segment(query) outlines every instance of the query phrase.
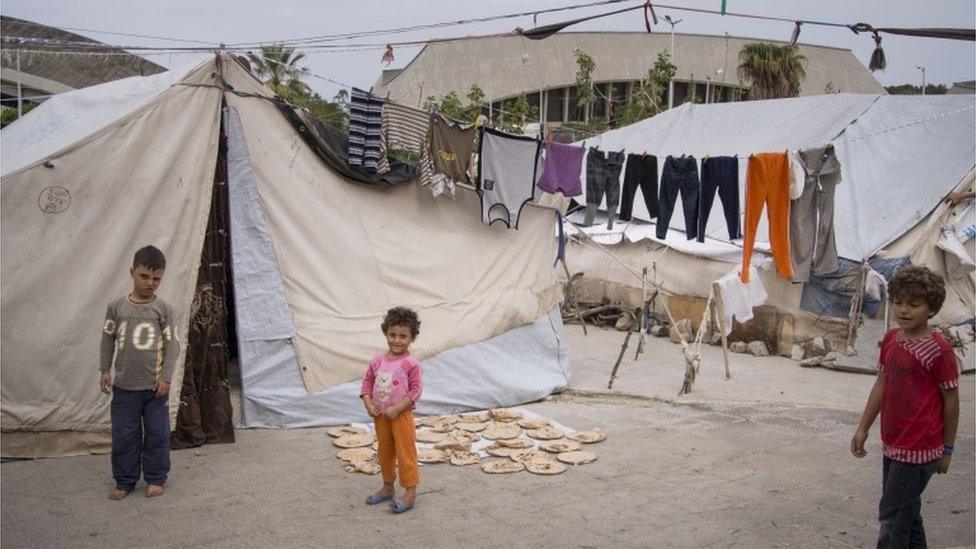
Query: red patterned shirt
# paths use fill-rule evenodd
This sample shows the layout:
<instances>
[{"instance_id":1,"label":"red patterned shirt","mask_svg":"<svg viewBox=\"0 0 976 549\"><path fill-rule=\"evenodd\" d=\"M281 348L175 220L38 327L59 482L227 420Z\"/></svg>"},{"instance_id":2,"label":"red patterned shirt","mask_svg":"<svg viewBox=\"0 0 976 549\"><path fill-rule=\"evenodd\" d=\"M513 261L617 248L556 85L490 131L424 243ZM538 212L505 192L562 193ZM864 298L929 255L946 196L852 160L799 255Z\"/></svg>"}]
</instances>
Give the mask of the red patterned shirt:
<instances>
[{"instance_id":1,"label":"red patterned shirt","mask_svg":"<svg viewBox=\"0 0 976 549\"><path fill-rule=\"evenodd\" d=\"M953 348L936 330L928 337L918 340L901 340L901 328L895 328L886 333L882 342L878 368L885 374L884 392L881 408L881 433L884 455L896 461L911 463L926 463L941 457L943 453L943 403L940 390L958 387L958 368Z\"/></svg>"}]
</instances>

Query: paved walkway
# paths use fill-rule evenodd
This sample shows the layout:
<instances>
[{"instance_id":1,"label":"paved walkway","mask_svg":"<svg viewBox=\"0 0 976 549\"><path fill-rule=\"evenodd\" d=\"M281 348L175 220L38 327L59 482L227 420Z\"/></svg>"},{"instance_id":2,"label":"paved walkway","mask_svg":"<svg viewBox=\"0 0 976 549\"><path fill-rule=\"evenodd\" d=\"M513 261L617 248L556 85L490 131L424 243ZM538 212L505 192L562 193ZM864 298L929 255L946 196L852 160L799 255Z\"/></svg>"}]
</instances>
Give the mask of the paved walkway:
<instances>
[{"instance_id":1,"label":"paved walkway","mask_svg":"<svg viewBox=\"0 0 976 549\"><path fill-rule=\"evenodd\" d=\"M707 348L701 376L692 394L674 400L684 370L678 347L657 338L637 363L624 363L613 395L601 395L623 334L593 329L587 337L570 325L576 393L559 395L525 407L577 429L603 427L609 438L594 448L600 459L551 478L528 474L486 475L478 469L439 465L423 467L420 504L406 515L394 517L385 509L365 507L362 499L376 487L379 478L345 472L323 430L238 431L238 443L174 452L172 478L167 495L150 501L136 494L118 503L104 498L111 485L108 457L98 456L2 464L2 543L4 547L340 547L440 546L698 547L872 547L876 537L881 458L874 428L865 460L853 460L846 447L872 378L821 370L802 370L786 359L757 359L734 354L733 380L723 380L720 350ZM949 474L935 477L924 495L924 514L931 547L974 545L974 378L965 377L962 390L963 410L957 457Z\"/></svg>"}]
</instances>

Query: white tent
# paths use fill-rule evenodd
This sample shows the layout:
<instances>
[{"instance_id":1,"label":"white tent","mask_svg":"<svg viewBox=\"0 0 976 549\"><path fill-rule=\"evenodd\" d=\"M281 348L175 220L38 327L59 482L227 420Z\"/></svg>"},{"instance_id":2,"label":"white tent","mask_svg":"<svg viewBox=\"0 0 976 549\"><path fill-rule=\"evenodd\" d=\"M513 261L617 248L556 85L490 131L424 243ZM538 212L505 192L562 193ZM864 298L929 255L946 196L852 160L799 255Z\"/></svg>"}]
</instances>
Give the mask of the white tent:
<instances>
[{"instance_id":1,"label":"white tent","mask_svg":"<svg viewBox=\"0 0 976 549\"><path fill-rule=\"evenodd\" d=\"M973 223L973 210L960 207L953 213L940 202L951 190L971 185L976 153L976 102L972 96L899 96L840 94L800 98L701 105L686 104L641 122L587 139L584 144L609 151L656 154L660 171L667 155L689 154L698 157L738 154L740 161L740 205L744 196L747 158L753 153L822 146L833 142L842 167L842 183L836 188L834 224L839 257L859 262L878 257L910 257L914 263L924 263L945 275L945 255L935 247L943 225ZM741 239L730 242L717 198L706 228L706 243L687 240L683 232L684 220L680 206L675 208L667 238L661 241L654 236L655 225L618 223L612 231L598 225L585 230L599 243L610 247L617 260L637 271L653 264L665 291L673 295L705 298L713 282L741 262ZM570 247L573 269L586 272L580 291L630 302L639 301L640 281L599 250L577 244ZM779 279L769 270L759 270L770 296L767 303L791 317L785 342L820 334L808 325L820 319L798 310L804 286ZM938 320L951 324L974 316L974 278L971 271L968 276L949 278L949 298ZM765 215L757 237L757 250L768 250ZM639 195L634 205L634 217L645 220L651 219ZM754 255L753 264L765 264L766 254ZM965 247L972 261L972 240Z\"/></svg>"},{"instance_id":2,"label":"white tent","mask_svg":"<svg viewBox=\"0 0 976 549\"><path fill-rule=\"evenodd\" d=\"M210 207L221 126L227 139L231 256L245 426L300 427L366 419L358 399L358 380L369 357L386 346L378 326L386 308L407 304L419 311L423 327L413 350L425 364L425 394L418 411L428 413L511 404L537 399L567 386L570 369L557 305L562 292L552 263L556 253L552 211L528 207L517 231L480 225L476 196L462 192L455 201L433 199L417 185L408 182L394 187L368 187L340 178L311 150L270 99L273 94L232 56L221 55L196 66L147 78L131 78L56 96L2 132L2 409L3 455L64 455L106 449L109 398L97 392L98 333L106 303L128 291L127 269L134 250L152 242L165 252L169 263L159 294L174 306L179 334L186 334ZM172 387L179 391L182 360Z\"/></svg>"}]
</instances>

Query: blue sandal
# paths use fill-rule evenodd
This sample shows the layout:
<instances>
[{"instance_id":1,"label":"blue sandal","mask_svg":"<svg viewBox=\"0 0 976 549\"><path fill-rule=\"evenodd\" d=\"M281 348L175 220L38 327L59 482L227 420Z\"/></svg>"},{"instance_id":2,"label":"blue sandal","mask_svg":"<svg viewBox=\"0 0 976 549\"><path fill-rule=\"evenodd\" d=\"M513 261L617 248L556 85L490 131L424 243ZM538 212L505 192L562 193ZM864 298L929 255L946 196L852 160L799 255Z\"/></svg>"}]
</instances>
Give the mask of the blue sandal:
<instances>
[{"instance_id":1,"label":"blue sandal","mask_svg":"<svg viewBox=\"0 0 976 549\"><path fill-rule=\"evenodd\" d=\"M392 510L394 514L401 514L413 508L413 505L408 506L401 501L396 499L391 501L390 505Z\"/></svg>"},{"instance_id":2,"label":"blue sandal","mask_svg":"<svg viewBox=\"0 0 976 549\"><path fill-rule=\"evenodd\" d=\"M367 497L366 502L369 505L375 505L387 501L392 500L394 496L392 495L387 495L385 496L378 493L374 493Z\"/></svg>"}]
</instances>

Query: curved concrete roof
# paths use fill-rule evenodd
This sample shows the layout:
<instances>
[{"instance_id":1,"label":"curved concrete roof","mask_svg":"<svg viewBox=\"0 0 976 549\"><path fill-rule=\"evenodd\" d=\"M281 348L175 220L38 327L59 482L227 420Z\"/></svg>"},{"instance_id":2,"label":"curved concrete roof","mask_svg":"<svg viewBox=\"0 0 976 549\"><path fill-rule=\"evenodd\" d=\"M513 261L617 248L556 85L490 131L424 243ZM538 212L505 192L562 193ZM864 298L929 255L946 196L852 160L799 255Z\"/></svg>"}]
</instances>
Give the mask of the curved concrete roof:
<instances>
[{"instance_id":1,"label":"curved concrete roof","mask_svg":"<svg viewBox=\"0 0 976 549\"><path fill-rule=\"evenodd\" d=\"M637 80L645 76L660 51L670 48L671 38L668 32L563 32L537 42L515 35L460 39L427 44L406 67L394 74L389 71L378 79L372 90L379 95L388 95L394 101L414 106L430 95L442 96L453 90L463 97L471 84L479 84L490 100L504 99L529 91L574 85L576 68L573 49L578 48L590 55L597 64L592 78L597 82ZM714 83L741 84L737 75L738 54L742 46L760 39L690 34L675 34L677 79L703 81L710 74ZM799 52L808 59L801 95L821 95L830 80L834 90L856 93L885 93L884 88L848 49L799 44ZM724 69L724 74L716 74L716 69Z\"/></svg>"}]
</instances>

